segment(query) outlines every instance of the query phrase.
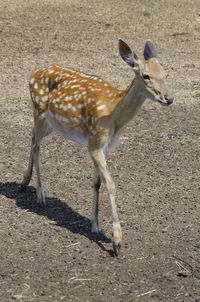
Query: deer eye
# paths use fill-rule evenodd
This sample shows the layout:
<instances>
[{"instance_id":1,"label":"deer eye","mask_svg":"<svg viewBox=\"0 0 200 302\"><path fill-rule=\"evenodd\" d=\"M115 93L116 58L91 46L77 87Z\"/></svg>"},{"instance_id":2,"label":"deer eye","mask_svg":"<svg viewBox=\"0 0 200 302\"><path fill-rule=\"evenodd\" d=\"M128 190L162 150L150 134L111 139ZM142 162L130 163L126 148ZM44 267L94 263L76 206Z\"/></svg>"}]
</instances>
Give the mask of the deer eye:
<instances>
[{"instance_id":1,"label":"deer eye","mask_svg":"<svg viewBox=\"0 0 200 302\"><path fill-rule=\"evenodd\" d=\"M144 80L150 80L150 76L148 74L144 74L143 77Z\"/></svg>"}]
</instances>

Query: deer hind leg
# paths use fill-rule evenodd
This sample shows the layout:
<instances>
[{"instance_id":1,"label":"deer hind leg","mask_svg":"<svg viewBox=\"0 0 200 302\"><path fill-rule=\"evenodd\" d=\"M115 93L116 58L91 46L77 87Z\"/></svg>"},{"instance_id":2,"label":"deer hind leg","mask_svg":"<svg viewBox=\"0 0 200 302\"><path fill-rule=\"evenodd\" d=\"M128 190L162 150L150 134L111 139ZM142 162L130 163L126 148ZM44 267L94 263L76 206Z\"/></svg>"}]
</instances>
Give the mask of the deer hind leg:
<instances>
[{"instance_id":1,"label":"deer hind leg","mask_svg":"<svg viewBox=\"0 0 200 302\"><path fill-rule=\"evenodd\" d=\"M118 255L121 246L122 236L121 227L118 216L117 209L115 201L115 185L107 168L106 163L105 156L102 150L96 150L94 151L90 151L95 167L99 175L104 182L107 188L109 195L110 202L112 214L113 222L113 246L115 254L116 255ZM94 204L93 209L93 211L97 208Z\"/></svg>"},{"instance_id":2,"label":"deer hind leg","mask_svg":"<svg viewBox=\"0 0 200 302\"><path fill-rule=\"evenodd\" d=\"M92 215L91 220L92 228L92 232L98 233L100 232L98 220L98 213L99 195L99 191L101 184L101 179L96 170L97 169L94 169L93 184L93 202Z\"/></svg>"},{"instance_id":3,"label":"deer hind leg","mask_svg":"<svg viewBox=\"0 0 200 302\"><path fill-rule=\"evenodd\" d=\"M33 168L33 153L32 151L35 140L35 136L34 129L33 130L32 137L32 141L30 153L28 166L27 170L24 175L23 182L22 180L22 185L27 186L30 182L32 176Z\"/></svg>"},{"instance_id":4,"label":"deer hind leg","mask_svg":"<svg viewBox=\"0 0 200 302\"><path fill-rule=\"evenodd\" d=\"M41 143L43 138L48 135L52 132L52 130L48 125L46 121L38 118L35 118L35 125L33 129L32 143L31 148L29 160L28 168L24 176L24 178L22 184L24 185L28 185L31 179L33 167L33 165L35 166L37 177L37 186L36 190L37 192L37 202L46 205L45 196L45 195L43 191L42 185L40 177L39 156L40 146Z\"/></svg>"}]
</instances>

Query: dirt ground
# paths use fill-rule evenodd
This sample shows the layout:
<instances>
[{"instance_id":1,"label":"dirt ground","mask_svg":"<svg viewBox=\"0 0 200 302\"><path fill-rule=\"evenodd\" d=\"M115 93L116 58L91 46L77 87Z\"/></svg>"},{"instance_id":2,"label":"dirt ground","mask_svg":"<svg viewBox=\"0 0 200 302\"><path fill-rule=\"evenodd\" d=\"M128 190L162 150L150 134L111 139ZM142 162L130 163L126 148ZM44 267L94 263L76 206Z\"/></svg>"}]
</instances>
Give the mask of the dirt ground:
<instances>
[{"instance_id":1,"label":"dirt ground","mask_svg":"<svg viewBox=\"0 0 200 302\"><path fill-rule=\"evenodd\" d=\"M200 105L200 0L122 0L53 0L34 1L24 0L0 0L0 154L0 302L75 301L90 302L153 301L200 302L200 205L199 200L200 182ZM134 75L118 56L117 39L123 37L140 56L146 39L151 39L156 45L160 59L169 76L168 80L169 88L177 102L166 108L147 100L136 117L126 128L120 145L108 158L109 167L116 184L118 209L123 233L123 242L120 257L112 257L112 220L107 193L103 185L101 191L100 214L101 227L104 235L98 237L90 232L90 219L92 204L92 163L85 149L58 136L52 136L45 139L41 149L41 170L48 206L44 209L36 206L35 175L25 191L21 191L21 183L28 161L33 118L28 86L30 73L40 67L56 63L101 76L119 88L126 88Z\"/></svg>"}]
</instances>

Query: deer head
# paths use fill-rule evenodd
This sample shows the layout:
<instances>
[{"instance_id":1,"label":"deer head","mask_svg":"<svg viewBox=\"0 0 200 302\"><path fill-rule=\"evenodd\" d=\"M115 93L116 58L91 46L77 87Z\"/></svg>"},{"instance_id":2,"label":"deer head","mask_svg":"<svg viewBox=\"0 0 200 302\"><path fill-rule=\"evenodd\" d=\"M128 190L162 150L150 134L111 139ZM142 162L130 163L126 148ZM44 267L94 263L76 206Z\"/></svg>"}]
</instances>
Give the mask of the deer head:
<instances>
[{"instance_id":1,"label":"deer head","mask_svg":"<svg viewBox=\"0 0 200 302\"><path fill-rule=\"evenodd\" d=\"M119 51L120 55L125 62L132 68L135 74L137 83L139 85L141 93L146 97L163 105L169 105L173 103L173 98L168 95L168 93L165 82L166 82L166 74L163 68L160 64L157 57L157 52L152 42L149 40L145 43L143 55L144 59L140 60L136 54L131 49L123 40L119 39L118 45L119 47Z\"/></svg>"}]
</instances>

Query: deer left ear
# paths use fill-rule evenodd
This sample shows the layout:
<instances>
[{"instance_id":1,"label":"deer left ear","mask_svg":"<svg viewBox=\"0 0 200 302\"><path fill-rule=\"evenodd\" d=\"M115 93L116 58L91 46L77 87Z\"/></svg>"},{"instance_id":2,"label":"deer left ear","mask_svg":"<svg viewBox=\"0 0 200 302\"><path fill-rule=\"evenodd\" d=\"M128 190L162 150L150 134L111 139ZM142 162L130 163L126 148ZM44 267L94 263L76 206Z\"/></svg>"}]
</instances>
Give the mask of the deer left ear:
<instances>
[{"instance_id":1,"label":"deer left ear","mask_svg":"<svg viewBox=\"0 0 200 302\"><path fill-rule=\"evenodd\" d=\"M127 64L133 68L134 68L138 65L137 63L138 59L137 55L133 52L132 51L130 47L121 39L119 39L118 43L119 53L121 57Z\"/></svg>"},{"instance_id":2,"label":"deer left ear","mask_svg":"<svg viewBox=\"0 0 200 302\"><path fill-rule=\"evenodd\" d=\"M153 44L149 39L145 44L143 55L144 55L144 59L147 60L151 59L152 58L157 58L157 52L154 45Z\"/></svg>"}]
</instances>

